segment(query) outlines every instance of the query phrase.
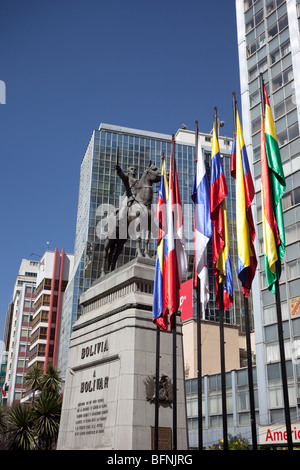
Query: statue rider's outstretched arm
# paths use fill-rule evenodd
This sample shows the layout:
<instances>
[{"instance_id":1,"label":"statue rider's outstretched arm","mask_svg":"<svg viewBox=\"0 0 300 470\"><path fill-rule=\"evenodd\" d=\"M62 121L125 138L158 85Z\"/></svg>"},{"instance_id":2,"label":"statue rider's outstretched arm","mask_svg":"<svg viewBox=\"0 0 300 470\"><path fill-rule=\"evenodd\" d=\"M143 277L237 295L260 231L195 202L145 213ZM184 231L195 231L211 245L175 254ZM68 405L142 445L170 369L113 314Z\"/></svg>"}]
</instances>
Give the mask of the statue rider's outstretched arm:
<instances>
[{"instance_id":1,"label":"statue rider's outstretched arm","mask_svg":"<svg viewBox=\"0 0 300 470\"><path fill-rule=\"evenodd\" d=\"M115 165L115 168L119 177L121 178L127 190L128 184L128 176L124 174L124 173L119 165L117 165L119 164Z\"/></svg>"}]
</instances>

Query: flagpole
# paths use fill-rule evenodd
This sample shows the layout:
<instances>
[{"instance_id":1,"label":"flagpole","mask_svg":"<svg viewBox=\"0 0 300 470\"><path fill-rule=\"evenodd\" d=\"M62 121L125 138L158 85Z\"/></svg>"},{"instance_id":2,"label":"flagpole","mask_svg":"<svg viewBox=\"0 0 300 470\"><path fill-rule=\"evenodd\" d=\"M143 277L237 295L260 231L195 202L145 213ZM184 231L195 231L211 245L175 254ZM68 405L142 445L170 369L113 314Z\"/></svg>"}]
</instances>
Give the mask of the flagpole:
<instances>
[{"instance_id":1,"label":"flagpole","mask_svg":"<svg viewBox=\"0 0 300 470\"><path fill-rule=\"evenodd\" d=\"M284 346L284 339L283 334L282 319L281 306L279 285L278 278L278 273L277 262L276 265L276 270L277 278L275 282L276 296L277 325L278 330L279 344L281 363L281 370L283 390L285 417L287 436L288 450L293 450L293 445L291 429L291 425L290 412L288 391L287 376L285 355Z\"/></svg>"},{"instance_id":2,"label":"flagpole","mask_svg":"<svg viewBox=\"0 0 300 470\"><path fill-rule=\"evenodd\" d=\"M156 335L156 370L155 391L155 446L154 444L155 450L158 450L158 441L159 419L159 382L160 350L160 327L157 326Z\"/></svg>"},{"instance_id":3,"label":"flagpole","mask_svg":"<svg viewBox=\"0 0 300 470\"><path fill-rule=\"evenodd\" d=\"M282 321L280 294L278 277L278 267L276 261L276 270L275 293L276 303L277 321L278 335L280 355L281 369L282 382L284 403L285 416L288 450L293 450L293 445L291 427L290 410L289 403L288 388L287 379L286 364L284 347L284 343ZM260 73L260 82L261 102L263 117L264 115L265 106L264 95L264 88L263 75L264 74Z\"/></svg>"},{"instance_id":4,"label":"flagpole","mask_svg":"<svg viewBox=\"0 0 300 470\"><path fill-rule=\"evenodd\" d=\"M220 281L218 285L219 301L219 318L220 340L220 352L221 374L221 378L222 400L222 409L223 431L223 435L224 451L228 451L228 444L227 421L227 416L226 393L226 385L225 362L225 357L224 334L224 329L223 318L224 314L223 297L223 285ZM217 140L218 138L218 128L217 107L215 107L215 129Z\"/></svg>"},{"instance_id":5,"label":"flagpole","mask_svg":"<svg viewBox=\"0 0 300 470\"><path fill-rule=\"evenodd\" d=\"M172 332L173 336L173 369L173 450L177 450L177 364L176 335L177 312L174 312L173 317L173 328ZM173 178L173 188L175 191L175 137L176 136L172 135L172 165L173 175L169 175L170 178ZM176 243L174 243L175 255L176 260ZM174 201L175 205L178 201Z\"/></svg>"},{"instance_id":6,"label":"flagpole","mask_svg":"<svg viewBox=\"0 0 300 470\"><path fill-rule=\"evenodd\" d=\"M249 309L248 298L244 296L244 306L245 314L246 334L247 355L248 373L249 398L250 402L250 414L252 437L252 446L254 451L258 450L257 449L257 438L256 427L255 404L254 392L253 377L252 360L251 347L250 328ZM233 110L234 132L236 136L236 99L235 92L232 93L233 101Z\"/></svg>"},{"instance_id":7,"label":"flagpole","mask_svg":"<svg viewBox=\"0 0 300 470\"><path fill-rule=\"evenodd\" d=\"M197 303L197 365L198 387L198 449L203 451L203 441L202 418L202 365L201 342L201 315L200 286L200 280L196 269L195 274L197 277L196 289ZM202 158L203 157L198 155L198 122L196 119L195 124L195 158L197 163L198 158ZM196 263L196 257L194 262Z\"/></svg>"}]
</instances>

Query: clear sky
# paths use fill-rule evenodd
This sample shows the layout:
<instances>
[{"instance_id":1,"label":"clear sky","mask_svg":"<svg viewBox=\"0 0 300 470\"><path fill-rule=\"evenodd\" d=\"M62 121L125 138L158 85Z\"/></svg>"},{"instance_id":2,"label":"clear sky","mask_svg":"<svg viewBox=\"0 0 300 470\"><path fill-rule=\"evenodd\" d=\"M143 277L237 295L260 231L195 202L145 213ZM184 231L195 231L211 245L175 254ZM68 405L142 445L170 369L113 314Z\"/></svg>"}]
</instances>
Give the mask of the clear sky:
<instances>
[{"instance_id":1,"label":"clear sky","mask_svg":"<svg viewBox=\"0 0 300 470\"><path fill-rule=\"evenodd\" d=\"M0 7L0 79L6 84L6 104L0 105L0 202L1 206L0 335L2 340L6 312L22 258L38 260L38 255L43 255L47 246L72 253L74 249L80 166L86 148L93 130L98 128L101 122L169 134L175 133L183 122L192 130L198 119L200 131L210 132L213 124L214 105L218 107L219 118L226 122L221 134L233 137L232 92L236 92L239 110L239 80L235 4L235 0L112 0L2 0Z\"/></svg>"}]
</instances>

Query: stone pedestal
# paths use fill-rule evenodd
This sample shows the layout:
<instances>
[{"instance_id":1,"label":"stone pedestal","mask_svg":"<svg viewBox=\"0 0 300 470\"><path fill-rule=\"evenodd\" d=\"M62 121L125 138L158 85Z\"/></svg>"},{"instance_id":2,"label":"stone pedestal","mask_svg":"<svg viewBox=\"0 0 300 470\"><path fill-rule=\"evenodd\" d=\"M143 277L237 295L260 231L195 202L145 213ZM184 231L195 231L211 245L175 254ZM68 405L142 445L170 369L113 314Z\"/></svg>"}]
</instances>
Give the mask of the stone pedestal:
<instances>
[{"instance_id":1,"label":"stone pedestal","mask_svg":"<svg viewBox=\"0 0 300 470\"><path fill-rule=\"evenodd\" d=\"M74 325L70 345L58 444L57 449L153 450L153 433L155 414L155 406L151 399L156 359L156 327L152 321L153 288L155 268L153 260L138 258L100 279L85 293L81 296L80 302L84 307L84 313ZM177 450L187 450L187 429L181 321L177 318ZM172 347L172 334L161 332L160 341L160 377L165 376L165 381L172 381L173 352ZM160 446L171 449L172 420L173 414L172 407L167 400L160 406L159 423L162 439ZM165 393L168 399L168 388Z\"/></svg>"}]
</instances>

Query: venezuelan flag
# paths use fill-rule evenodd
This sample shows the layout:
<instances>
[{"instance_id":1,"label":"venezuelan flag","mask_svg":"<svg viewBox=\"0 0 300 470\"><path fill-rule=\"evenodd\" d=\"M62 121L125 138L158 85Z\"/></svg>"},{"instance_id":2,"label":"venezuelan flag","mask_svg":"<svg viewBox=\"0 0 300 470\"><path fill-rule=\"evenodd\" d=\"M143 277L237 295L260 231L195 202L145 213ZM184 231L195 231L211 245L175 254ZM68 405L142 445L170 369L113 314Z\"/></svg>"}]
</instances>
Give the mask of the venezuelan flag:
<instances>
[{"instance_id":1,"label":"venezuelan flag","mask_svg":"<svg viewBox=\"0 0 300 470\"><path fill-rule=\"evenodd\" d=\"M238 259L238 277L242 283L243 295L248 298L257 265L257 261L254 247L255 231L252 214L251 205L255 194L253 182L249 166L248 158L245 145L241 126L239 118L238 111L236 111L236 135L234 139L232 155L231 156L231 176L236 179L236 215L237 237Z\"/></svg>"},{"instance_id":2,"label":"venezuelan flag","mask_svg":"<svg viewBox=\"0 0 300 470\"><path fill-rule=\"evenodd\" d=\"M156 218L159 222L158 231L157 249L156 264L154 284L153 303L153 322L162 329L166 331L168 328L168 323L167 312L164 307L163 284L164 263L168 249L168 245L167 238L165 238L167 231L167 223L166 206L168 199L168 183L165 163L165 159L163 159L161 174L161 178L157 201L156 214Z\"/></svg>"},{"instance_id":3,"label":"venezuelan flag","mask_svg":"<svg viewBox=\"0 0 300 470\"><path fill-rule=\"evenodd\" d=\"M228 309L233 304L233 283L230 252L229 245L227 217L226 198L228 191L219 150L218 140L216 134L215 125L213 129L211 156L210 194L210 214L213 225L212 245L213 249L213 268L215 279L215 284L216 302L219 307L219 283L223 284L223 298L224 310Z\"/></svg>"},{"instance_id":4,"label":"venezuelan flag","mask_svg":"<svg viewBox=\"0 0 300 470\"><path fill-rule=\"evenodd\" d=\"M263 223L264 247L264 251L266 278L268 289L275 294L275 281L280 278L281 270L281 262L285 252L285 240L284 225L281 199L285 191L286 186L274 122L266 90L265 85L263 85L264 101L264 116L261 117L261 175L262 197Z\"/></svg>"}]
</instances>

